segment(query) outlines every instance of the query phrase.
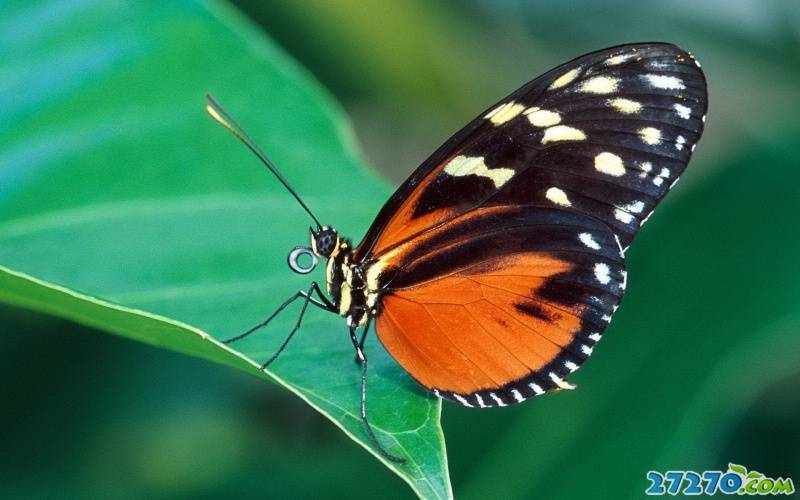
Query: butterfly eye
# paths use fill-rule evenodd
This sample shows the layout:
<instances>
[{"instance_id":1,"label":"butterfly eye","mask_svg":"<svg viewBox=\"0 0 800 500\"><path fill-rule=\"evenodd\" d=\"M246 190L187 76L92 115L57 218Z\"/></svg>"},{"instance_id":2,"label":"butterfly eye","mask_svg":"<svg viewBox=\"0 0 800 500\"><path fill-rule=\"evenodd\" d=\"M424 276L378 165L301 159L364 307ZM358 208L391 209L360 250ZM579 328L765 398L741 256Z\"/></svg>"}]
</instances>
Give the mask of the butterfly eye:
<instances>
[{"instance_id":1,"label":"butterfly eye","mask_svg":"<svg viewBox=\"0 0 800 500\"><path fill-rule=\"evenodd\" d=\"M339 238L336 230L328 227L323 227L317 234L312 233L313 237L312 245L314 250L317 255L328 258L332 255L339 243Z\"/></svg>"},{"instance_id":2,"label":"butterfly eye","mask_svg":"<svg viewBox=\"0 0 800 500\"><path fill-rule=\"evenodd\" d=\"M308 274L315 268L318 262L318 259L314 252L309 247L301 246L296 246L289 254L287 260L289 267L295 272L299 274Z\"/></svg>"}]
</instances>

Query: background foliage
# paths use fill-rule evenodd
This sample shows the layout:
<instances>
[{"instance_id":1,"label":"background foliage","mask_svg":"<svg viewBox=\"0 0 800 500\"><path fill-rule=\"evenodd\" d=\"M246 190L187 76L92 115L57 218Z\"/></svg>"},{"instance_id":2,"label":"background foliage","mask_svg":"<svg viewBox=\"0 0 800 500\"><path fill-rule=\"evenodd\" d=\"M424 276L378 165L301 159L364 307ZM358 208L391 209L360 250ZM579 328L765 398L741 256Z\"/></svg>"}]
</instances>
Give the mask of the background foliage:
<instances>
[{"instance_id":1,"label":"background foliage","mask_svg":"<svg viewBox=\"0 0 800 500\"><path fill-rule=\"evenodd\" d=\"M269 2L238 0L237 4L337 96L355 122L357 134L373 165L395 182L407 175L426 155L477 112L550 66L589 50L635 40L669 40L692 50L702 63L710 83L711 107L705 136L685 177L628 253L630 280L626 300L594 358L574 377L580 389L512 408L479 412L445 404L443 417L454 489L458 497L553 498L640 497L647 469L718 469L733 461L771 475L800 477L800 336L800 286L798 282L800 239L793 217L800 209L795 187L800 181L796 95L800 73L800 12L794 1L625 2L379 2ZM0 395L10 409L0 415L2 446L0 494L11 496L243 497L269 494L311 496L322 491L333 497L408 497L409 488L317 414L285 391L221 366L93 332L71 323L9 307L0 308ZM77 126L69 142L45 141L9 149L24 134L49 132L52 121L33 119L60 73L43 54L25 69L41 72L41 88L15 88L20 68L0 64L0 204L21 180L16 163L73 147L75 155L88 154L82 141L98 132ZM180 87L154 97L144 87L131 87L131 108L111 116L106 95L82 103L87 124L109 119L127 128L160 122L153 134L168 133L173 116L143 116L137 102L168 105ZM86 74L124 50L124 37L108 35L106 42L71 54L67 47L51 47L54 52L87 63ZM259 99L261 81L221 73L194 77L241 82L238 101L263 110L277 104ZM128 157L132 168L163 170L163 165L187 163L193 145L180 143L155 166ZM0 25L0 50L24 50L31 30ZM45 5L51 24L89 2L63 1ZM56 176L31 204L81 193L59 191L66 181ZM226 182L244 184L250 164L219 169ZM367 214L347 215L348 202L360 190L342 185L341 217L368 218ZM186 33L163 33L153 43L186 44ZM71 17L74 30L100 29L88 17ZM257 237L250 253L254 270L261 261ZM220 131L208 129L197 141L212 140ZM320 183L320 176L301 176L298 183ZM368 196L383 196L378 183ZM356 239L363 228L346 227Z\"/></svg>"}]
</instances>

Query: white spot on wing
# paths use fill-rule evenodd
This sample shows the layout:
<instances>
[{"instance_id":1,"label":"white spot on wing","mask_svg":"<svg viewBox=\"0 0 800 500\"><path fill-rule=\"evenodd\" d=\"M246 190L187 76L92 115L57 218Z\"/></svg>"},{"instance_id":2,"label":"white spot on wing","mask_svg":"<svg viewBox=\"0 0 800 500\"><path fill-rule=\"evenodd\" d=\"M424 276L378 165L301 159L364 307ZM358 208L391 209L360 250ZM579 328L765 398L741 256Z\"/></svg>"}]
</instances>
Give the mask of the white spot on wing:
<instances>
[{"instance_id":1,"label":"white spot on wing","mask_svg":"<svg viewBox=\"0 0 800 500\"><path fill-rule=\"evenodd\" d=\"M618 207L628 212L635 213L641 213L644 208L644 202L640 201L634 201L632 203Z\"/></svg>"},{"instance_id":2,"label":"white spot on wing","mask_svg":"<svg viewBox=\"0 0 800 500\"><path fill-rule=\"evenodd\" d=\"M533 390L536 395L540 395L545 393L545 392L540 386L535 383L529 383L529 387Z\"/></svg>"},{"instance_id":3,"label":"white spot on wing","mask_svg":"<svg viewBox=\"0 0 800 500\"><path fill-rule=\"evenodd\" d=\"M595 169L602 173L616 177L619 177L625 174L625 168L621 158L613 153L608 152L604 152L597 155L594 160Z\"/></svg>"},{"instance_id":4,"label":"white spot on wing","mask_svg":"<svg viewBox=\"0 0 800 500\"><path fill-rule=\"evenodd\" d=\"M602 94L608 94L617 91L620 81L618 78L603 76L595 76L583 82L578 90L585 93Z\"/></svg>"},{"instance_id":5,"label":"white spot on wing","mask_svg":"<svg viewBox=\"0 0 800 500\"><path fill-rule=\"evenodd\" d=\"M572 372L573 372L578 369L578 365L571 361L566 361L564 364L565 367Z\"/></svg>"},{"instance_id":6,"label":"white spot on wing","mask_svg":"<svg viewBox=\"0 0 800 500\"><path fill-rule=\"evenodd\" d=\"M667 168L662 168L660 172L657 176L653 178L653 182L656 186L660 186L663 184L664 180L669 178L671 171Z\"/></svg>"},{"instance_id":7,"label":"white spot on wing","mask_svg":"<svg viewBox=\"0 0 800 500\"><path fill-rule=\"evenodd\" d=\"M563 125L557 125L545 129L541 142L543 144L550 142L574 140L585 140L586 136L584 132L576 128Z\"/></svg>"},{"instance_id":8,"label":"white spot on wing","mask_svg":"<svg viewBox=\"0 0 800 500\"><path fill-rule=\"evenodd\" d=\"M505 168L488 168L484 162L484 157L471 157L460 155L452 159L444 168L444 172L455 177L474 175L488 178L493 181L494 185L498 188L504 185L508 180L512 178L515 172L513 169Z\"/></svg>"},{"instance_id":9,"label":"white spot on wing","mask_svg":"<svg viewBox=\"0 0 800 500\"><path fill-rule=\"evenodd\" d=\"M622 98L615 98L607 101L608 105L614 108L620 112L624 114L631 114L638 113L642 109L642 105L638 102L630 99Z\"/></svg>"},{"instance_id":10,"label":"white spot on wing","mask_svg":"<svg viewBox=\"0 0 800 500\"><path fill-rule=\"evenodd\" d=\"M550 187L547 191L545 195L547 199L558 205L563 206L570 207L571 203L564 191L560 189L555 187Z\"/></svg>"},{"instance_id":11,"label":"white spot on wing","mask_svg":"<svg viewBox=\"0 0 800 500\"><path fill-rule=\"evenodd\" d=\"M552 82L552 83L548 88L552 90L563 87L571 82L580 74L581 68L579 67L568 71Z\"/></svg>"},{"instance_id":12,"label":"white spot on wing","mask_svg":"<svg viewBox=\"0 0 800 500\"><path fill-rule=\"evenodd\" d=\"M628 212L615 207L614 212L614 217L618 220L626 224L630 224L634 220L634 216Z\"/></svg>"},{"instance_id":13,"label":"white spot on wing","mask_svg":"<svg viewBox=\"0 0 800 500\"><path fill-rule=\"evenodd\" d=\"M590 356L592 353L593 352L593 348L585 344L581 346L581 350L585 355Z\"/></svg>"},{"instance_id":14,"label":"white spot on wing","mask_svg":"<svg viewBox=\"0 0 800 500\"><path fill-rule=\"evenodd\" d=\"M502 407L507 405L493 392L492 392L489 394L491 398L492 397L497 404L497 405Z\"/></svg>"},{"instance_id":15,"label":"white spot on wing","mask_svg":"<svg viewBox=\"0 0 800 500\"><path fill-rule=\"evenodd\" d=\"M588 338L596 342L597 342L601 339L601 335L598 333L590 333L592 334L588 335Z\"/></svg>"},{"instance_id":16,"label":"white spot on wing","mask_svg":"<svg viewBox=\"0 0 800 500\"><path fill-rule=\"evenodd\" d=\"M473 405L468 402L465 398L458 394L453 393L453 396L456 400L464 406L469 407L474 407Z\"/></svg>"},{"instance_id":17,"label":"white spot on wing","mask_svg":"<svg viewBox=\"0 0 800 500\"><path fill-rule=\"evenodd\" d=\"M675 146L677 150L682 150L686 141L684 137L682 136L677 136Z\"/></svg>"},{"instance_id":18,"label":"white spot on wing","mask_svg":"<svg viewBox=\"0 0 800 500\"><path fill-rule=\"evenodd\" d=\"M611 279L610 274L610 270L607 264L603 263L596 263L594 267L594 273L596 280L602 284L608 284Z\"/></svg>"},{"instance_id":19,"label":"white spot on wing","mask_svg":"<svg viewBox=\"0 0 800 500\"><path fill-rule=\"evenodd\" d=\"M525 399L521 393L516 389L511 389L511 393L515 400L520 403L524 401L525 401Z\"/></svg>"},{"instance_id":20,"label":"white spot on wing","mask_svg":"<svg viewBox=\"0 0 800 500\"><path fill-rule=\"evenodd\" d=\"M691 115L691 108L677 103L673 105L673 107L680 118L688 120Z\"/></svg>"},{"instance_id":21,"label":"white spot on wing","mask_svg":"<svg viewBox=\"0 0 800 500\"><path fill-rule=\"evenodd\" d=\"M642 171L639 176L640 178L644 178L646 177L648 173L652 171L652 164L649 162L643 162L638 164L638 165Z\"/></svg>"},{"instance_id":22,"label":"white spot on wing","mask_svg":"<svg viewBox=\"0 0 800 500\"><path fill-rule=\"evenodd\" d=\"M490 120L494 125L501 125L511 120L524 111L525 106L512 101L500 105L489 112L485 117L485 118Z\"/></svg>"},{"instance_id":23,"label":"white spot on wing","mask_svg":"<svg viewBox=\"0 0 800 500\"><path fill-rule=\"evenodd\" d=\"M552 111L541 109L533 106L524 112L531 124L537 127L549 127L560 123L561 119L560 114Z\"/></svg>"},{"instance_id":24,"label":"white spot on wing","mask_svg":"<svg viewBox=\"0 0 800 500\"><path fill-rule=\"evenodd\" d=\"M681 90L685 89L685 85L683 84L682 80L674 76L661 75L657 74L646 74L640 76L649 82L651 86L658 88L670 90Z\"/></svg>"},{"instance_id":25,"label":"white spot on wing","mask_svg":"<svg viewBox=\"0 0 800 500\"><path fill-rule=\"evenodd\" d=\"M479 407L484 408L488 407L487 406L483 400L480 394L477 393L475 394Z\"/></svg>"},{"instance_id":26,"label":"white spot on wing","mask_svg":"<svg viewBox=\"0 0 800 500\"><path fill-rule=\"evenodd\" d=\"M595 241L591 233L579 233L579 240L586 246L592 249L597 250L601 248L600 244Z\"/></svg>"}]
</instances>

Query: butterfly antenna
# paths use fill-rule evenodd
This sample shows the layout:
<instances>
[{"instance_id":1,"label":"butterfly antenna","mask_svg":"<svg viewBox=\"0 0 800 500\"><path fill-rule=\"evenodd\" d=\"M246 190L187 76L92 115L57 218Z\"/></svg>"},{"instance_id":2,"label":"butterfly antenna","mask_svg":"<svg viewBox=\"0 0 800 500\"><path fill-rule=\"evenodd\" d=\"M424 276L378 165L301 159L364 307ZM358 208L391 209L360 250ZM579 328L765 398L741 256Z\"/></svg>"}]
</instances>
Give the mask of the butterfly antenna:
<instances>
[{"instance_id":1,"label":"butterfly antenna","mask_svg":"<svg viewBox=\"0 0 800 500\"><path fill-rule=\"evenodd\" d=\"M206 94L207 103L206 110L211 117L220 124L227 129L256 155L261 161L277 178L294 197L314 221L320 230L322 226L318 220L288 181L277 168L274 164L243 129L221 106L210 94Z\"/></svg>"}]
</instances>

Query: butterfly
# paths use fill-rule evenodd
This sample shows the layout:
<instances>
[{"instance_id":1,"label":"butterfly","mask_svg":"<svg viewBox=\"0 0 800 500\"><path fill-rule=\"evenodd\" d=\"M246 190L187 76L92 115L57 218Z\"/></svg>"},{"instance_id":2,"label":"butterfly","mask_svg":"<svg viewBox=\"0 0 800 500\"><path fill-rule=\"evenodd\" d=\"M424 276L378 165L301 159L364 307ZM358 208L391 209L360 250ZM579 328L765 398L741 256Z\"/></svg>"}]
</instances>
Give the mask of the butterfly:
<instances>
[{"instance_id":1,"label":"butterfly","mask_svg":"<svg viewBox=\"0 0 800 500\"><path fill-rule=\"evenodd\" d=\"M395 462L405 461L384 448L371 430L366 409L367 357L362 346L373 321L378 339L398 364L433 395L471 407L506 406L557 390L575 388L566 378L589 358L620 304L626 287L625 252L654 209L680 178L703 131L707 109L707 86L700 65L689 52L667 43L639 43L612 47L580 56L545 73L486 110L436 150L389 198L358 245L319 222L282 174L234 120L209 96L207 111L254 152L304 208L316 225L310 228L310 246L297 246L289 255L289 266L298 273L309 273L320 259L326 259L324 291L316 282L292 296L264 321L226 342L235 341L265 326L295 299L304 302L293 331L263 367L274 361L298 329L309 304L344 317L361 371L361 416L367 433L382 457Z\"/></svg>"}]
</instances>

